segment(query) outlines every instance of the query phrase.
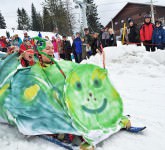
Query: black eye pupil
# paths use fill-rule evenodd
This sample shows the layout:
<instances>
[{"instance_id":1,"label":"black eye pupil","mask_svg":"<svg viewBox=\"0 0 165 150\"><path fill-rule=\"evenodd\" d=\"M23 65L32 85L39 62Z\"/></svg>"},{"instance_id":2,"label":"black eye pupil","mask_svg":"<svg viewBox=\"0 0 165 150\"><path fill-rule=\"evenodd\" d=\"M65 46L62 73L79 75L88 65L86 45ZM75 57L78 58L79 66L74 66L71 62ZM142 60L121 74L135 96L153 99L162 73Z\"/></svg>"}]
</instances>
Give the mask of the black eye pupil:
<instances>
[{"instance_id":1,"label":"black eye pupil","mask_svg":"<svg viewBox=\"0 0 165 150\"><path fill-rule=\"evenodd\" d=\"M79 82L77 85L78 88L81 88L81 84Z\"/></svg>"},{"instance_id":2,"label":"black eye pupil","mask_svg":"<svg viewBox=\"0 0 165 150\"><path fill-rule=\"evenodd\" d=\"M78 90L81 90L82 88L82 86L80 82L76 83L76 86Z\"/></svg>"},{"instance_id":3,"label":"black eye pupil","mask_svg":"<svg viewBox=\"0 0 165 150\"><path fill-rule=\"evenodd\" d=\"M95 79L94 82L94 86L96 87L100 87L101 85L101 81L97 79Z\"/></svg>"},{"instance_id":4,"label":"black eye pupil","mask_svg":"<svg viewBox=\"0 0 165 150\"><path fill-rule=\"evenodd\" d=\"M100 84L99 83L98 80L95 80L94 83L96 85Z\"/></svg>"}]
</instances>

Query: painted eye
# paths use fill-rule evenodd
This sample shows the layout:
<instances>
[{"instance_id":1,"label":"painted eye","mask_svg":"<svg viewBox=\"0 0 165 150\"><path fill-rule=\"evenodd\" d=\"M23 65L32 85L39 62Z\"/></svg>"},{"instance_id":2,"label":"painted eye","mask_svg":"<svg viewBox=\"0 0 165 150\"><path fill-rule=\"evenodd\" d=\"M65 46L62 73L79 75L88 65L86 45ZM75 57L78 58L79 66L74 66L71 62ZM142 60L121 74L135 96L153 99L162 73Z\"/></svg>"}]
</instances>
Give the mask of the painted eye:
<instances>
[{"instance_id":1,"label":"painted eye","mask_svg":"<svg viewBox=\"0 0 165 150\"><path fill-rule=\"evenodd\" d=\"M101 85L101 80L99 79L94 79L94 87L99 88Z\"/></svg>"},{"instance_id":2,"label":"painted eye","mask_svg":"<svg viewBox=\"0 0 165 150\"><path fill-rule=\"evenodd\" d=\"M76 82L76 89L80 91L81 89L82 91L82 86L80 82Z\"/></svg>"}]
</instances>

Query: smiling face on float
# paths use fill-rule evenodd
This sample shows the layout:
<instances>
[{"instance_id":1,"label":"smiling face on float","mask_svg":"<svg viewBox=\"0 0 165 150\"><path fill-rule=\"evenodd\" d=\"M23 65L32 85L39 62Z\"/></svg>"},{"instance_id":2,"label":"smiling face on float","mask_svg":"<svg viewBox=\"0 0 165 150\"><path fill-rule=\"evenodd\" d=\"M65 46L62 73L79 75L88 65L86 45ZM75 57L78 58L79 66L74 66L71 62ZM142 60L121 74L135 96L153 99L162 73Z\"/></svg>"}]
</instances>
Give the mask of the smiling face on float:
<instances>
[{"instance_id":1,"label":"smiling face on float","mask_svg":"<svg viewBox=\"0 0 165 150\"><path fill-rule=\"evenodd\" d=\"M74 122L80 126L82 131L96 130L102 128L109 128L114 127L117 125L118 121L122 115L122 102L120 97L116 90L115 90L111 84L107 75L107 71L99 67L97 67L93 65L80 65L72 71L66 80L65 94L66 104L70 115Z\"/></svg>"}]
</instances>

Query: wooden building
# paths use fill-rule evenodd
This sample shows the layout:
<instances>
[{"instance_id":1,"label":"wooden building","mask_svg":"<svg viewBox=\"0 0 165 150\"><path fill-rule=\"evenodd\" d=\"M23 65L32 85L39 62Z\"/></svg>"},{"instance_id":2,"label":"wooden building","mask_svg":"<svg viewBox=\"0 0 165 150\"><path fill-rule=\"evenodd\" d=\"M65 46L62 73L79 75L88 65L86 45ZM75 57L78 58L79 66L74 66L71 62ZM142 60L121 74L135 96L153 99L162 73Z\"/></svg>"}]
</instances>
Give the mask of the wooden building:
<instances>
[{"instance_id":1,"label":"wooden building","mask_svg":"<svg viewBox=\"0 0 165 150\"><path fill-rule=\"evenodd\" d=\"M106 27L115 29L114 30L116 35L118 36L120 35L120 31L124 24L124 23L128 24L128 18L132 18L136 24L140 27L143 24L144 20L144 16L147 14L151 14L151 9L150 4L135 3L129 2L117 13L117 14L106 26ZM154 5L154 13L155 19L156 21L158 19L162 21L163 25L165 25L165 6Z\"/></svg>"}]
</instances>

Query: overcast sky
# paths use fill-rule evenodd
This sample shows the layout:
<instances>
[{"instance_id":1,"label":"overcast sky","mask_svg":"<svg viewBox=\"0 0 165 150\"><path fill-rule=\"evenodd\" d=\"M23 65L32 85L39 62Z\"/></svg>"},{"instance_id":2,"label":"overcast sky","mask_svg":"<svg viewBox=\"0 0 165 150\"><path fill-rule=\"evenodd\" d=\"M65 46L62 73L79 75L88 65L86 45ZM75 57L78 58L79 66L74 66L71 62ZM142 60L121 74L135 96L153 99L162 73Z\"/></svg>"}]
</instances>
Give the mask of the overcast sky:
<instances>
[{"instance_id":1,"label":"overcast sky","mask_svg":"<svg viewBox=\"0 0 165 150\"><path fill-rule=\"evenodd\" d=\"M6 22L8 28L17 27L17 21L16 23L17 17L17 11L18 7L20 8L24 7L30 16L31 13L31 5L33 2L38 12L42 12L42 7L41 5L44 0L0 0L0 9L2 14L5 18ZM126 4L127 0L95 0L96 3L98 7L98 11L101 23L104 25L106 25L117 12ZM165 7L165 0L155 0L157 1L153 4L161 5L164 5ZM145 3L149 3L150 0L138 0L138 2ZM129 0L129 2L137 2L137 0Z\"/></svg>"}]
</instances>

